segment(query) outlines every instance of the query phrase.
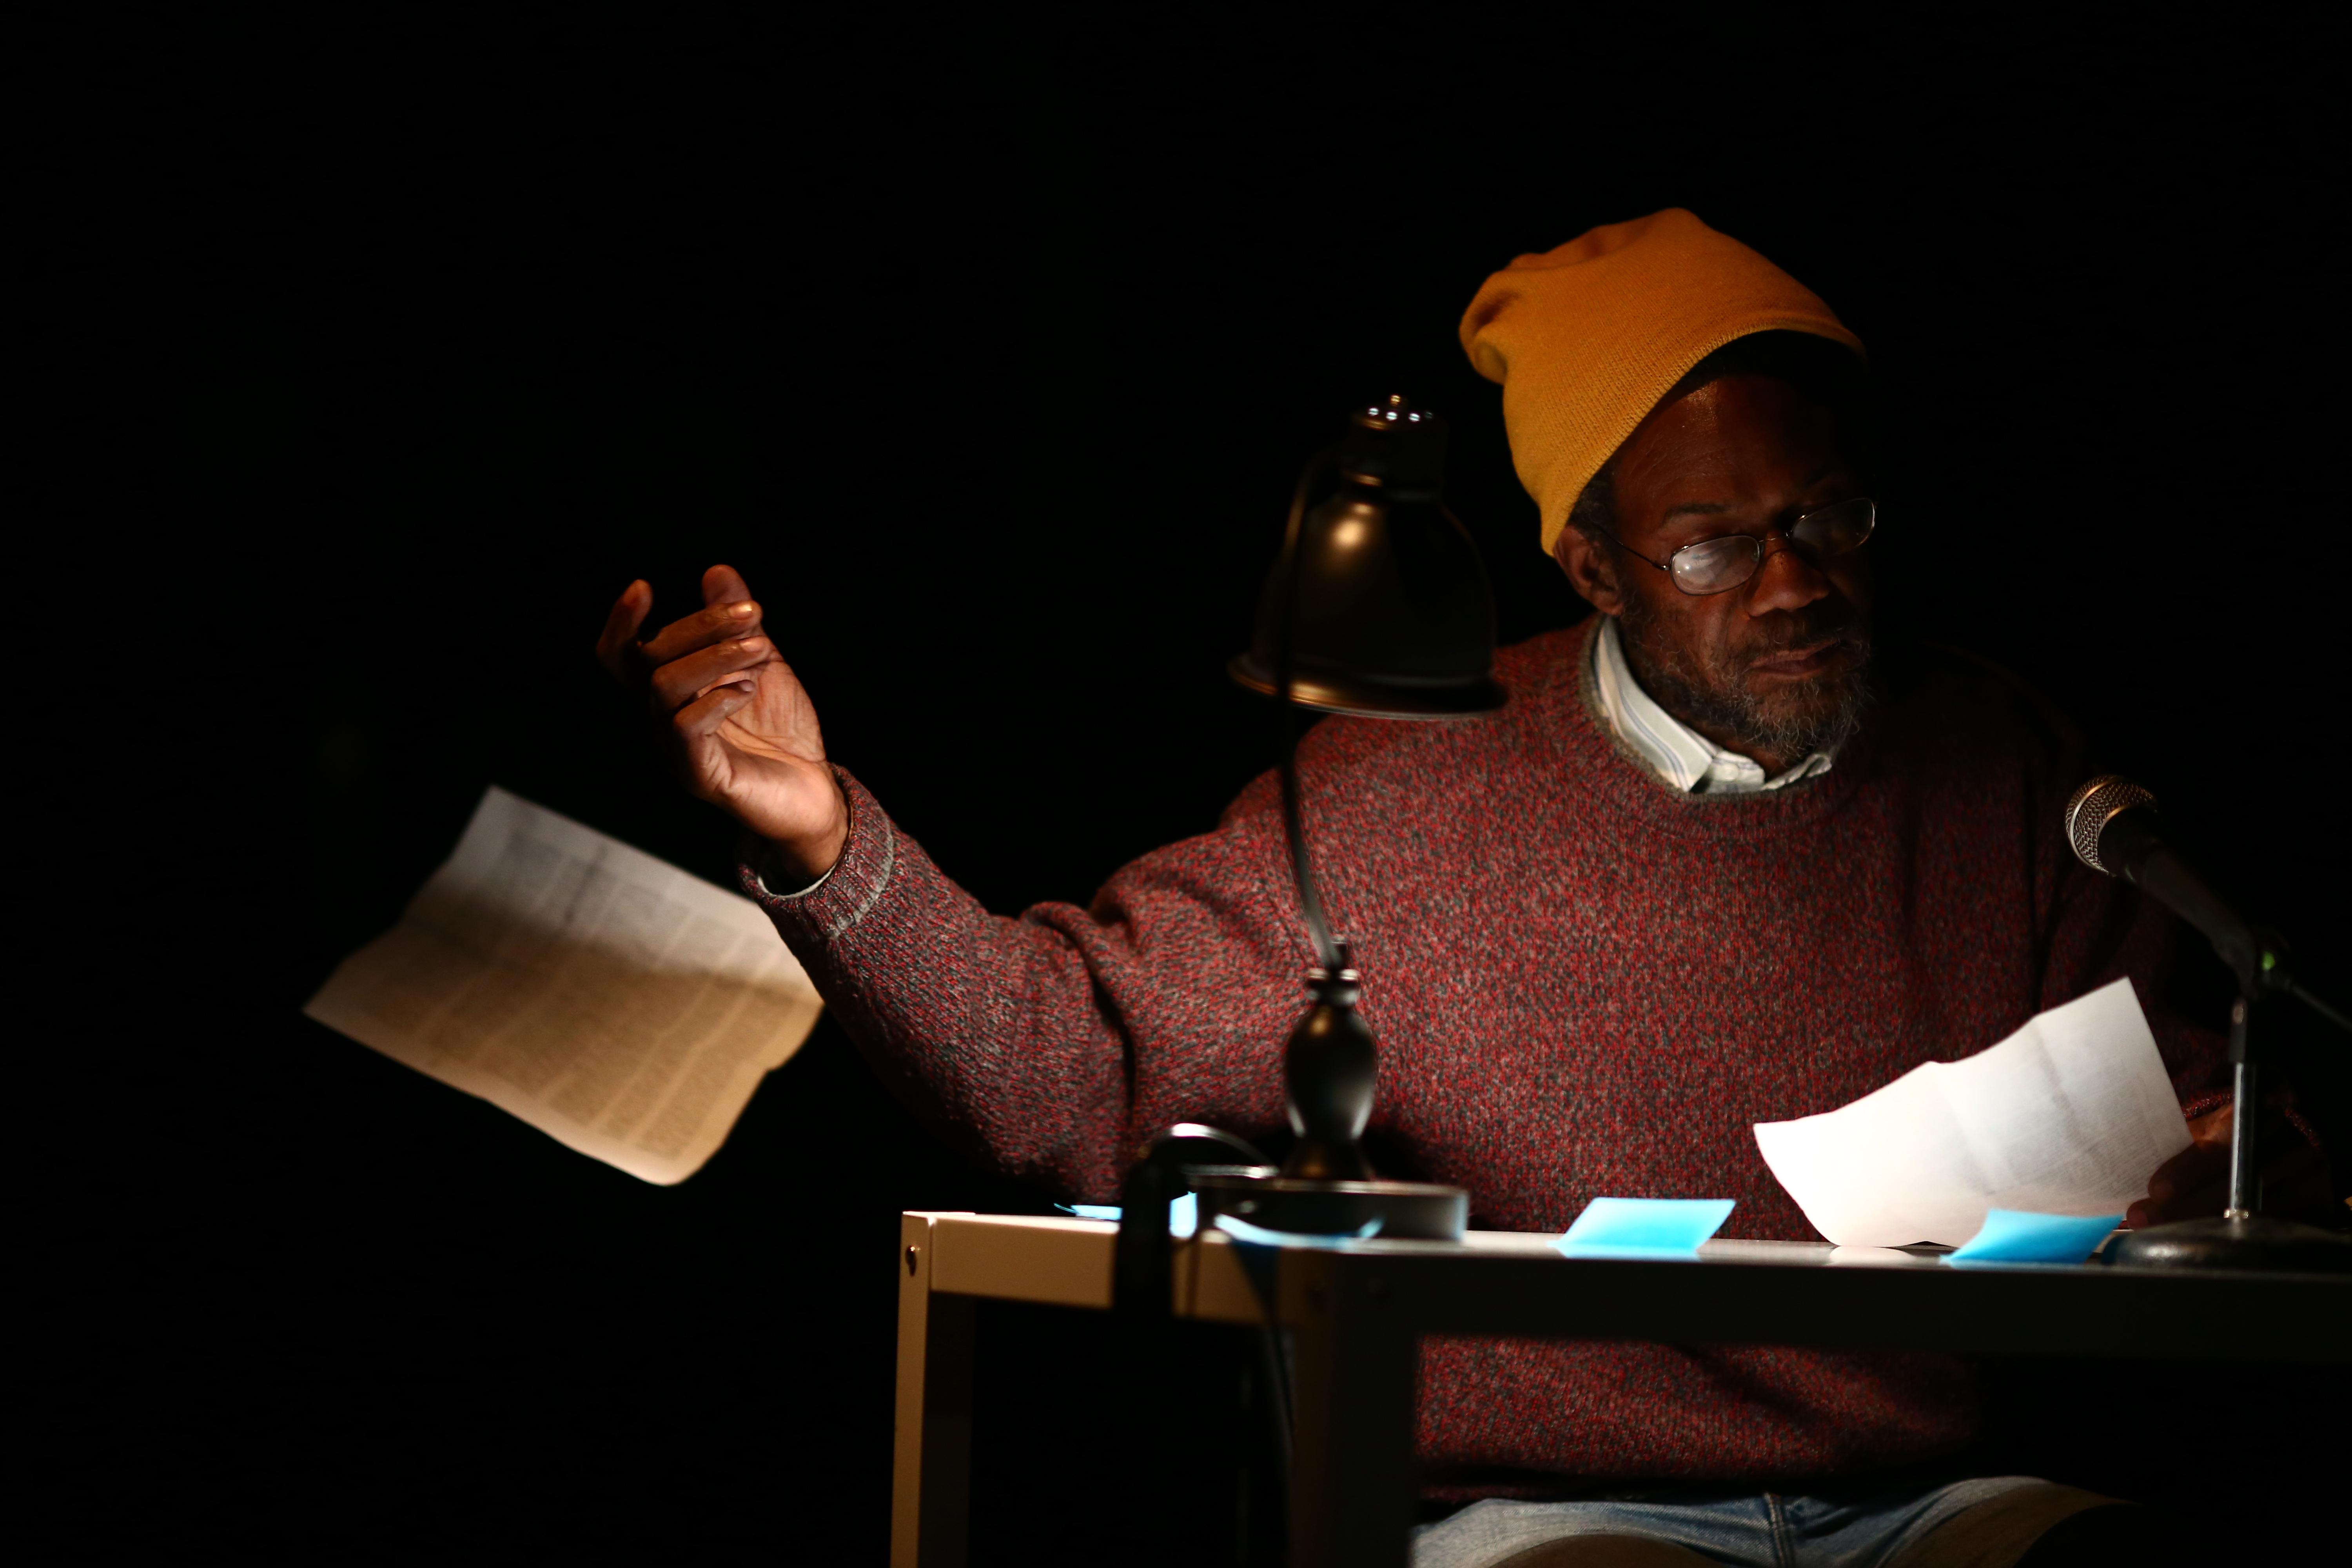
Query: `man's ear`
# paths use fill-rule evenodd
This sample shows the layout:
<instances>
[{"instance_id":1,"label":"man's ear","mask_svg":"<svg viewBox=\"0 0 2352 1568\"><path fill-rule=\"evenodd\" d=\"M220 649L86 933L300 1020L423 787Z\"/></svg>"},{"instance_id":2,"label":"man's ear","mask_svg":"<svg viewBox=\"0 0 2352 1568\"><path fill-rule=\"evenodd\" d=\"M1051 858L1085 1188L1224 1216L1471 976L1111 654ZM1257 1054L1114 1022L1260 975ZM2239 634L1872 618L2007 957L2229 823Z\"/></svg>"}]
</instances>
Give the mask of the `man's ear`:
<instances>
[{"instance_id":1,"label":"man's ear","mask_svg":"<svg viewBox=\"0 0 2352 1568\"><path fill-rule=\"evenodd\" d=\"M1616 573L1616 563L1603 546L1573 526L1563 529L1554 546L1554 554L1575 591L1602 614L1616 615L1622 609L1622 595Z\"/></svg>"}]
</instances>

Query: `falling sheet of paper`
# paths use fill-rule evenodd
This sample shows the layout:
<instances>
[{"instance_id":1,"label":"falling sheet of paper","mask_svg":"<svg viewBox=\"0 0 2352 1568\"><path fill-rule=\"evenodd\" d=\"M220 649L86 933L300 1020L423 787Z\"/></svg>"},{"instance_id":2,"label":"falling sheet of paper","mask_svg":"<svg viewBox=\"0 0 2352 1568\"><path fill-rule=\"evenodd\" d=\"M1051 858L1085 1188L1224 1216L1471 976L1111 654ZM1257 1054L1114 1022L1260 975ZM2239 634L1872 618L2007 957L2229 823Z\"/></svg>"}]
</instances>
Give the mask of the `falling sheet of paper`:
<instances>
[{"instance_id":1,"label":"falling sheet of paper","mask_svg":"<svg viewBox=\"0 0 2352 1568\"><path fill-rule=\"evenodd\" d=\"M1756 1124L1754 1132L1768 1166L1822 1236L1841 1247L1896 1247L1926 1242L1958 1247L1979 1233L1993 1207L2076 1216L2113 1215L2146 1194L2147 1179L2161 1163L2190 1146L2187 1124L2129 981L2121 980L2035 1017L2008 1039L1960 1062L1927 1064L1837 1110L1790 1121Z\"/></svg>"},{"instance_id":2,"label":"falling sheet of paper","mask_svg":"<svg viewBox=\"0 0 2352 1568\"><path fill-rule=\"evenodd\" d=\"M488 1100L568 1146L652 1183L672 1184L695 1172L719 1146L765 1073L785 1061L809 1036L823 1005L805 975L756 904L494 786L488 791L452 857L431 877L393 930L346 959L304 1009L308 1016L431 1077Z\"/></svg>"}]
</instances>

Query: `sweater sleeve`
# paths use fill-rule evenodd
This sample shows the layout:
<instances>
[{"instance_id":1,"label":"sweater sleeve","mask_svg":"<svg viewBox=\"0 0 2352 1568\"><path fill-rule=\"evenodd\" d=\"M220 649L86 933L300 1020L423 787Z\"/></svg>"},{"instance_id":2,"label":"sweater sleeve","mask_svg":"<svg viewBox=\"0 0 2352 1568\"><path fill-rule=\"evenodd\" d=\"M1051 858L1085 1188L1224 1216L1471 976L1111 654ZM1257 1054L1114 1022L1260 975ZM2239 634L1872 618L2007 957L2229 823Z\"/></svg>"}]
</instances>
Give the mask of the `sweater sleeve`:
<instances>
[{"instance_id":1,"label":"sweater sleeve","mask_svg":"<svg viewBox=\"0 0 2352 1568\"><path fill-rule=\"evenodd\" d=\"M750 864L740 876L868 1060L917 1113L999 1171L1089 1198L1111 1198L1136 1144L1174 1121L1201 1120L1250 1134L1282 1121L1281 1046L1305 1003L1299 981L1309 956L1294 915L1265 780L1243 795L1216 831L1154 851L1117 872L1087 909L1046 902L1013 918L993 916L940 871L852 775L836 769L850 805L850 835L832 873L799 895L770 894Z\"/></svg>"}]
</instances>

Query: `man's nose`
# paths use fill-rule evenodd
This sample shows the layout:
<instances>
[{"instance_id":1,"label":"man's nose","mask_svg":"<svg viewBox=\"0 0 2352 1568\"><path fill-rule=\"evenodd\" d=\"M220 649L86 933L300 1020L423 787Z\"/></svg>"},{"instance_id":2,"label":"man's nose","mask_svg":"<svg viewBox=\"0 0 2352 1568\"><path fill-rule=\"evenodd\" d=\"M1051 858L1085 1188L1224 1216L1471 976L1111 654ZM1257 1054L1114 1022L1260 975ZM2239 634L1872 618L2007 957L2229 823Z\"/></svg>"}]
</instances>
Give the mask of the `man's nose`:
<instances>
[{"instance_id":1,"label":"man's nose","mask_svg":"<svg viewBox=\"0 0 2352 1568\"><path fill-rule=\"evenodd\" d=\"M1768 542L1765 553L1750 584L1749 608L1751 615L1761 616L1774 612L1801 610L1830 595L1832 588L1822 571L1785 536L1776 532Z\"/></svg>"}]
</instances>

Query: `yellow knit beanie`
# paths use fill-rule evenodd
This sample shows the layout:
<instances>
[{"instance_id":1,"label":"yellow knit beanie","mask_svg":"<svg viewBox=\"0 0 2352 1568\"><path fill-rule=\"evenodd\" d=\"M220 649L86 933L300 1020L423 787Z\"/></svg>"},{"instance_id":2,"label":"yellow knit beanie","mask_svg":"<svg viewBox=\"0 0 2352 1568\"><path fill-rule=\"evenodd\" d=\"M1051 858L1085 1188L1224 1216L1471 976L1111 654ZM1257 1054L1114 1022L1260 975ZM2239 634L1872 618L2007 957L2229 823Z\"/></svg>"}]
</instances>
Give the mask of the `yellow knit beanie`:
<instances>
[{"instance_id":1,"label":"yellow knit beanie","mask_svg":"<svg viewBox=\"0 0 2352 1568\"><path fill-rule=\"evenodd\" d=\"M1820 299L1755 250L1709 227L1685 209L1671 208L1628 222L1601 226L1549 252L1522 256L1486 279L1462 319L1460 339L1480 374L1503 385L1505 419L1517 472L1540 508L1543 547L1549 553L1583 488L1680 378L1707 354L1737 339L1769 331L1795 331L1834 340L1861 353L1863 346Z\"/></svg>"}]
</instances>

